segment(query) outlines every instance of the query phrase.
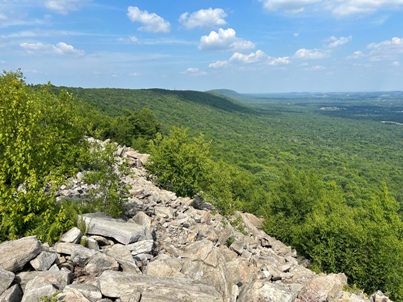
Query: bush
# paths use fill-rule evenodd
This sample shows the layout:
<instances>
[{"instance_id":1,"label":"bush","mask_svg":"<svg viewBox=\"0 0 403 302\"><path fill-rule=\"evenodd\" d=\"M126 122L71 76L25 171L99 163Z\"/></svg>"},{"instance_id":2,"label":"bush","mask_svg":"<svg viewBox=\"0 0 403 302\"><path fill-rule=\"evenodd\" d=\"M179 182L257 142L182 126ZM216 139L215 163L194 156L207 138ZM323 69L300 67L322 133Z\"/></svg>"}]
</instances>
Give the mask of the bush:
<instances>
[{"instance_id":1,"label":"bush","mask_svg":"<svg viewBox=\"0 0 403 302\"><path fill-rule=\"evenodd\" d=\"M38 223L50 226L55 220L54 193L65 176L73 172L76 161L85 145L82 139L83 135L83 129L74 106L73 97L65 91L56 96L50 93L47 85L35 91L26 85L21 72L16 72L4 72L0 79L0 240L11 239L31 233L36 228Z\"/></svg>"}]
</instances>

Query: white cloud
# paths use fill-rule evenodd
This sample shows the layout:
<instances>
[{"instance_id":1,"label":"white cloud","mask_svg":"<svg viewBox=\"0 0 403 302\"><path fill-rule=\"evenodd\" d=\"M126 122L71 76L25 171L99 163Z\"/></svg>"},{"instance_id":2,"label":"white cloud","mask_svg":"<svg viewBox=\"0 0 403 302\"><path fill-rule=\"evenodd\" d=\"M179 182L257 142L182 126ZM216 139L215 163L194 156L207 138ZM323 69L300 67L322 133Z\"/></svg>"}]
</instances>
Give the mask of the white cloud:
<instances>
[{"instance_id":1,"label":"white cloud","mask_svg":"<svg viewBox=\"0 0 403 302\"><path fill-rule=\"evenodd\" d=\"M219 68L227 67L229 63L228 61L217 61L213 63L211 63L207 66L210 68L218 69Z\"/></svg>"},{"instance_id":2,"label":"white cloud","mask_svg":"<svg viewBox=\"0 0 403 302\"><path fill-rule=\"evenodd\" d=\"M270 57L268 60L268 64L273 66L280 65L285 65L291 63L290 58L287 56L283 56L285 57Z\"/></svg>"},{"instance_id":3,"label":"white cloud","mask_svg":"<svg viewBox=\"0 0 403 302\"><path fill-rule=\"evenodd\" d=\"M330 48L336 48L345 44L351 41L352 40L352 36L344 37L340 37L338 38L334 36L332 36L326 40L328 43L327 47L328 46Z\"/></svg>"},{"instance_id":4,"label":"white cloud","mask_svg":"<svg viewBox=\"0 0 403 302\"><path fill-rule=\"evenodd\" d=\"M327 56L327 53L324 52L318 49L315 49L311 50L302 48L302 49L297 50L295 54L294 55L295 58L302 59L319 59L323 58Z\"/></svg>"},{"instance_id":5,"label":"white cloud","mask_svg":"<svg viewBox=\"0 0 403 302\"><path fill-rule=\"evenodd\" d=\"M217 31L219 32L211 31L208 36L202 36L200 39L199 49L206 50L227 50L238 51L252 49L255 47L255 44L250 41L240 38L236 37L236 33L234 29L230 28L225 30L221 28Z\"/></svg>"},{"instance_id":6,"label":"white cloud","mask_svg":"<svg viewBox=\"0 0 403 302\"><path fill-rule=\"evenodd\" d=\"M403 0L339 0L335 1L317 0L259 0L263 5L264 8L269 11L282 11L288 13L300 13L305 11L309 8L316 12L325 11L329 11L336 17L345 17L353 15L359 15L375 13L380 10L391 10L399 8L403 6Z\"/></svg>"},{"instance_id":7,"label":"white cloud","mask_svg":"<svg viewBox=\"0 0 403 302\"><path fill-rule=\"evenodd\" d=\"M342 17L359 14L370 14L382 9L394 9L403 6L403 0L342 0L340 1L329 1L328 6L332 12L334 16L338 17Z\"/></svg>"},{"instance_id":8,"label":"white cloud","mask_svg":"<svg viewBox=\"0 0 403 302\"><path fill-rule=\"evenodd\" d=\"M393 64L391 65L396 66L400 66L400 62L399 61L395 61L391 63Z\"/></svg>"},{"instance_id":9,"label":"white cloud","mask_svg":"<svg viewBox=\"0 0 403 302\"><path fill-rule=\"evenodd\" d=\"M198 11L191 14L187 12L182 14L179 19L179 22L187 29L198 28L196 27L205 28L210 28L227 24L224 18L228 16L223 9L219 8L214 9L210 8L208 9L202 9Z\"/></svg>"},{"instance_id":10,"label":"white cloud","mask_svg":"<svg viewBox=\"0 0 403 302\"><path fill-rule=\"evenodd\" d=\"M272 66L281 65L285 65L291 63L291 59L287 56L281 57L272 57L268 56L261 50L256 50L258 51L247 54L244 54L239 52L235 52L228 60L224 61L217 61L213 63L209 64L209 68L215 68L213 69L224 68L232 65L241 64L249 64L258 63L262 62Z\"/></svg>"},{"instance_id":11,"label":"white cloud","mask_svg":"<svg viewBox=\"0 0 403 302\"><path fill-rule=\"evenodd\" d=\"M78 10L85 4L91 1L92 0L46 0L44 4L46 8L47 8L57 13L66 15L70 12Z\"/></svg>"},{"instance_id":12,"label":"white cloud","mask_svg":"<svg viewBox=\"0 0 403 302\"><path fill-rule=\"evenodd\" d=\"M377 43L370 43L367 47L370 51L369 56L370 60L374 61L389 60L395 60L397 56L403 54L403 38L395 37L394 36L391 40L387 40Z\"/></svg>"},{"instance_id":13,"label":"white cloud","mask_svg":"<svg viewBox=\"0 0 403 302\"><path fill-rule=\"evenodd\" d=\"M267 57L265 53L263 51L259 50L257 50L257 51L253 53L253 52L247 55L245 55L239 52L235 52L231 57L231 58L228 60L232 62L235 61L248 64L250 63L254 63L259 62L266 58Z\"/></svg>"},{"instance_id":14,"label":"white cloud","mask_svg":"<svg viewBox=\"0 0 403 302\"><path fill-rule=\"evenodd\" d=\"M361 51L354 51L352 55L347 58L354 59L358 59L364 56L364 53Z\"/></svg>"},{"instance_id":15,"label":"white cloud","mask_svg":"<svg viewBox=\"0 0 403 302\"><path fill-rule=\"evenodd\" d=\"M71 54L77 56L81 56L85 55L85 51L79 50L70 45L63 42L60 42L55 45L51 44L46 44L39 42L35 42L37 43L22 43L19 45L29 53L34 54L49 54L66 55Z\"/></svg>"},{"instance_id":16,"label":"white cloud","mask_svg":"<svg viewBox=\"0 0 403 302\"><path fill-rule=\"evenodd\" d=\"M288 13L300 13L304 11L306 6L314 4L321 2L321 0L260 0L258 1L262 2L265 9L271 11L277 11L279 10L284 11Z\"/></svg>"},{"instance_id":17,"label":"white cloud","mask_svg":"<svg viewBox=\"0 0 403 302\"><path fill-rule=\"evenodd\" d=\"M187 68L187 70L181 73L186 74L188 74L194 76L198 76L207 75L207 73L206 72L199 69L200 68L195 68L189 67L191 68Z\"/></svg>"},{"instance_id":18,"label":"white cloud","mask_svg":"<svg viewBox=\"0 0 403 302\"><path fill-rule=\"evenodd\" d=\"M137 29L144 31L151 32L170 32L170 23L161 17L154 13L149 13L145 10L144 12L137 7L129 6L127 15L132 22L138 22L144 25Z\"/></svg>"}]
</instances>

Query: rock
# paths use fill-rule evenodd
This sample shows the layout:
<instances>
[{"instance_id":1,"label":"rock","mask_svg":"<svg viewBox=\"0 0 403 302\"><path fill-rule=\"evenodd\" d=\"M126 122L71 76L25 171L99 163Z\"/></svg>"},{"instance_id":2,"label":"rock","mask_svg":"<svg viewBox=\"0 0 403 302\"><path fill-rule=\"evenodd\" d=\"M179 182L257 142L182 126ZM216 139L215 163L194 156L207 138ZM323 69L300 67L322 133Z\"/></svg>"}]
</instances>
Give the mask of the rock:
<instances>
[{"instance_id":1,"label":"rock","mask_svg":"<svg viewBox=\"0 0 403 302\"><path fill-rule=\"evenodd\" d=\"M72 278L72 274L68 272L60 271L49 271L45 272L40 272L31 280L27 283L24 290L24 294L22 302L34 302L40 301L40 298L45 296L50 297L55 293L64 289L66 285L71 283Z\"/></svg>"},{"instance_id":2,"label":"rock","mask_svg":"<svg viewBox=\"0 0 403 302\"><path fill-rule=\"evenodd\" d=\"M244 242L237 240L235 241L230 245L230 249L234 251L239 255L241 255L243 253L245 244Z\"/></svg>"},{"instance_id":3,"label":"rock","mask_svg":"<svg viewBox=\"0 0 403 302\"><path fill-rule=\"evenodd\" d=\"M83 235L81 231L76 227L74 227L67 232L62 235L60 240L61 242L78 243L80 242L81 238Z\"/></svg>"},{"instance_id":4,"label":"rock","mask_svg":"<svg viewBox=\"0 0 403 302\"><path fill-rule=\"evenodd\" d=\"M264 280L257 280L247 286L243 287L238 297L238 301L257 302L265 301L282 302L294 302L297 296L297 293L293 292L288 286L280 284L275 283L271 283ZM302 300L307 301L317 302L317 300Z\"/></svg>"},{"instance_id":5,"label":"rock","mask_svg":"<svg viewBox=\"0 0 403 302\"><path fill-rule=\"evenodd\" d=\"M85 271L90 274L97 274L107 270L117 270L119 269L119 265L117 261L113 258L107 255L100 253L98 253L93 256L90 259L88 263L85 267Z\"/></svg>"},{"instance_id":6,"label":"rock","mask_svg":"<svg viewBox=\"0 0 403 302\"><path fill-rule=\"evenodd\" d=\"M129 221L131 221L140 225L144 226L147 229L145 230L150 230L151 228L151 219L148 215L143 212L139 212Z\"/></svg>"},{"instance_id":7,"label":"rock","mask_svg":"<svg viewBox=\"0 0 403 302\"><path fill-rule=\"evenodd\" d=\"M0 245L0 267L7 271L16 272L21 270L25 265L27 263L34 258L40 253L41 249L41 244L38 239L34 235L29 237L25 237L17 240L11 241L7 241L1 244Z\"/></svg>"},{"instance_id":8,"label":"rock","mask_svg":"<svg viewBox=\"0 0 403 302\"><path fill-rule=\"evenodd\" d=\"M152 276L165 277L169 277L184 278L186 277L181 271L183 265L183 261L179 258L173 258L164 254L160 254L150 262L148 264L143 272L144 274Z\"/></svg>"},{"instance_id":9,"label":"rock","mask_svg":"<svg viewBox=\"0 0 403 302\"><path fill-rule=\"evenodd\" d=\"M330 300L333 301L338 297L342 295L343 286L347 285L347 278L344 274L340 273L341 274L328 274L330 275L321 274L314 277L310 282L306 288L305 292L298 297L303 301L310 301L325 302Z\"/></svg>"},{"instance_id":10,"label":"rock","mask_svg":"<svg viewBox=\"0 0 403 302\"><path fill-rule=\"evenodd\" d=\"M55 286L49 283L43 282L42 280L38 280L34 279L28 283L25 289L23 297L21 301L22 302L36 302L40 301L41 298L46 297L51 297L59 290Z\"/></svg>"},{"instance_id":11,"label":"rock","mask_svg":"<svg viewBox=\"0 0 403 302\"><path fill-rule=\"evenodd\" d=\"M70 284L72 285L67 285L63 291L63 293L69 293L67 292L77 293L77 292L81 294L86 299L91 302L95 302L101 299L102 299L102 295L100 291L96 286L88 284ZM67 302L66 298L63 299ZM75 300L70 300L73 301Z\"/></svg>"},{"instance_id":12,"label":"rock","mask_svg":"<svg viewBox=\"0 0 403 302\"><path fill-rule=\"evenodd\" d=\"M36 258L30 261L31 266L36 270L39 271L45 271L49 269L52 265L58 258L56 253L45 252L41 252Z\"/></svg>"},{"instance_id":13,"label":"rock","mask_svg":"<svg viewBox=\"0 0 403 302\"><path fill-rule=\"evenodd\" d=\"M20 302L22 298L23 294L19 285L17 284L15 284L5 291L0 295L0 301L3 302Z\"/></svg>"},{"instance_id":14,"label":"rock","mask_svg":"<svg viewBox=\"0 0 403 302\"><path fill-rule=\"evenodd\" d=\"M140 273L140 271L135 262L130 251L129 247L118 244L117 244L113 246L106 252L107 255L112 257L113 258L117 261L124 272L135 272Z\"/></svg>"},{"instance_id":15,"label":"rock","mask_svg":"<svg viewBox=\"0 0 403 302\"><path fill-rule=\"evenodd\" d=\"M56 252L60 254L71 255L76 247L77 245L73 243L67 243L57 242L54 247Z\"/></svg>"},{"instance_id":16,"label":"rock","mask_svg":"<svg viewBox=\"0 0 403 302\"><path fill-rule=\"evenodd\" d=\"M0 295L3 294L4 291L6 291L13 281L15 277L15 274L9 271L4 270L0 268Z\"/></svg>"},{"instance_id":17,"label":"rock","mask_svg":"<svg viewBox=\"0 0 403 302\"><path fill-rule=\"evenodd\" d=\"M123 244L127 244L135 242L146 239L146 231L145 227L137 224L136 223L126 222L104 216L94 215L86 214L82 216L84 220L88 229L88 234L93 235L99 235L112 238Z\"/></svg>"},{"instance_id":18,"label":"rock","mask_svg":"<svg viewBox=\"0 0 403 302\"><path fill-rule=\"evenodd\" d=\"M173 212L172 208L160 206L155 206L157 207L154 207L155 214L157 217L161 217L166 219L170 218L171 220L173 217Z\"/></svg>"},{"instance_id":19,"label":"rock","mask_svg":"<svg viewBox=\"0 0 403 302\"><path fill-rule=\"evenodd\" d=\"M201 302L218 302L223 300L220 294L212 287L194 280L183 278L166 278L129 273L106 271L98 278L100 291L105 296L111 298L118 298L134 292L141 292L141 302L155 302L159 301L172 302L184 301Z\"/></svg>"},{"instance_id":20,"label":"rock","mask_svg":"<svg viewBox=\"0 0 403 302\"><path fill-rule=\"evenodd\" d=\"M152 240L144 240L132 244L128 244L127 247L131 253L132 255L136 255L146 253L146 254L151 253L153 249L154 241Z\"/></svg>"},{"instance_id":21,"label":"rock","mask_svg":"<svg viewBox=\"0 0 403 302\"><path fill-rule=\"evenodd\" d=\"M191 206L198 210L214 210L214 207L209 203L203 200L197 195L195 196L194 196L193 200L190 204L190 206Z\"/></svg>"},{"instance_id":22,"label":"rock","mask_svg":"<svg viewBox=\"0 0 403 302\"><path fill-rule=\"evenodd\" d=\"M56 301L71 302L92 302L84 296L81 292L74 290L67 290L62 293L58 293L55 297Z\"/></svg>"},{"instance_id":23,"label":"rock","mask_svg":"<svg viewBox=\"0 0 403 302\"><path fill-rule=\"evenodd\" d=\"M73 263L74 264L83 267L86 265L91 257L97 254L99 254L99 252L91 249L89 249L80 245L76 245L73 250L71 255L71 259L70 259Z\"/></svg>"},{"instance_id":24,"label":"rock","mask_svg":"<svg viewBox=\"0 0 403 302\"><path fill-rule=\"evenodd\" d=\"M372 295L371 294L370 301L371 302L392 302L388 297L384 295L381 291L377 291L377 292Z\"/></svg>"}]
</instances>

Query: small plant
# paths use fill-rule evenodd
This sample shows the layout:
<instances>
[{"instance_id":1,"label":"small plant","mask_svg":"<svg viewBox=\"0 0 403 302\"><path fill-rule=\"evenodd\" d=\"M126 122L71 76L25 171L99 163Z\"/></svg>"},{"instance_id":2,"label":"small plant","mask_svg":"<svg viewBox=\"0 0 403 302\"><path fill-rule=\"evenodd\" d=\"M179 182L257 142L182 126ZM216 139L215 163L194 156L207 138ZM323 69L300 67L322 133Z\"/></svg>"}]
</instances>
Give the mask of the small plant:
<instances>
[{"instance_id":1,"label":"small plant","mask_svg":"<svg viewBox=\"0 0 403 302\"><path fill-rule=\"evenodd\" d=\"M243 223L242 218L241 216L237 216L236 218L231 221L230 222L231 225L244 235L247 235L248 233Z\"/></svg>"}]
</instances>

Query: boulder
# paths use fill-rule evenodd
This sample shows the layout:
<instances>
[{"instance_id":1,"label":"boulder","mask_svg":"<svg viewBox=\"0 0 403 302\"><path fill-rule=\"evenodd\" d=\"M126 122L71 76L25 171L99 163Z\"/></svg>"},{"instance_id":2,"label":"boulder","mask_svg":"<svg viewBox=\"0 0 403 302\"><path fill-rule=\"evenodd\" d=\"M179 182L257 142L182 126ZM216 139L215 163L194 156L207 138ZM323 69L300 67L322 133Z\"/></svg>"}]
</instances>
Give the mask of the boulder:
<instances>
[{"instance_id":1,"label":"boulder","mask_svg":"<svg viewBox=\"0 0 403 302\"><path fill-rule=\"evenodd\" d=\"M76 227L74 227L67 232L62 235L60 239L61 243L62 242L79 243L83 235L81 231Z\"/></svg>"},{"instance_id":2,"label":"boulder","mask_svg":"<svg viewBox=\"0 0 403 302\"><path fill-rule=\"evenodd\" d=\"M70 284L73 275L69 272L61 271L48 271L46 272L40 272L31 280L27 283L24 290L24 294L22 302L35 302L40 301L40 297L51 297L55 293L64 289L66 285Z\"/></svg>"},{"instance_id":3,"label":"boulder","mask_svg":"<svg viewBox=\"0 0 403 302\"><path fill-rule=\"evenodd\" d=\"M297 293L292 291L290 287L286 286L286 285L268 282L264 280L257 280L252 283L248 285L243 287L238 297L238 301L246 302L259 302L264 301L277 302L294 302L297 297ZM317 300L302 300L307 301L317 302Z\"/></svg>"},{"instance_id":4,"label":"boulder","mask_svg":"<svg viewBox=\"0 0 403 302\"><path fill-rule=\"evenodd\" d=\"M321 302L334 301L338 298L342 296L343 287L347 284L347 278L344 274L340 273L341 274L328 274L330 275L321 274L314 277L307 286L305 290L299 297L302 301L314 301Z\"/></svg>"},{"instance_id":5,"label":"boulder","mask_svg":"<svg viewBox=\"0 0 403 302\"><path fill-rule=\"evenodd\" d=\"M132 244L128 244L127 247L131 253L132 255L145 254L143 253L147 254L151 253L153 249L154 241L152 240L143 240Z\"/></svg>"},{"instance_id":6,"label":"boulder","mask_svg":"<svg viewBox=\"0 0 403 302\"><path fill-rule=\"evenodd\" d=\"M84 301L84 299L91 302L95 302L101 299L102 299L102 295L100 291L96 286L89 284L82 283L80 284L74 284L68 285L64 288L63 293L65 294L69 294L69 296L74 297L80 297L81 300L72 300L72 299L69 301ZM67 300L65 296L63 299L67 302L68 302L68 298Z\"/></svg>"},{"instance_id":7,"label":"boulder","mask_svg":"<svg viewBox=\"0 0 403 302\"><path fill-rule=\"evenodd\" d=\"M0 295L0 301L3 302L20 302L22 298L23 294L23 293L19 285L17 284L15 284L5 291Z\"/></svg>"},{"instance_id":8,"label":"boulder","mask_svg":"<svg viewBox=\"0 0 403 302\"><path fill-rule=\"evenodd\" d=\"M86 224L88 230L88 234L93 235L99 235L112 238L119 242L123 244L127 244L135 242L146 239L146 230L144 226L131 222L127 222L116 219L110 218L104 215L95 214L95 215L90 214L86 214L82 216Z\"/></svg>"},{"instance_id":9,"label":"boulder","mask_svg":"<svg viewBox=\"0 0 403 302\"><path fill-rule=\"evenodd\" d=\"M85 267L85 271L90 274L97 274L107 270L117 270L119 269L119 265L117 261L113 258L109 256L102 253L98 253L93 256L90 259L88 263Z\"/></svg>"},{"instance_id":10,"label":"boulder","mask_svg":"<svg viewBox=\"0 0 403 302\"><path fill-rule=\"evenodd\" d=\"M36 270L39 271L44 271L49 270L49 269L58 258L57 254L55 253L45 252L41 252L36 258L30 261L31 266Z\"/></svg>"},{"instance_id":11,"label":"boulder","mask_svg":"<svg viewBox=\"0 0 403 302\"><path fill-rule=\"evenodd\" d=\"M129 248L126 246L118 244L117 244L113 246L106 252L107 255L112 257L113 258L117 261L124 272L135 272L140 273L140 271L135 262L133 258Z\"/></svg>"},{"instance_id":12,"label":"boulder","mask_svg":"<svg viewBox=\"0 0 403 302\"><path fill-rule=\"evenodd\" d=\"M141 301L155 302L159 301L170 302L188 301L197 302L222 302L223 300L220 294L212 287L194 280L185 278L165 278L129 273L108 271L104 271L98 280L100 290L103 295L110 298L119 298L125 295L133 293L141 293Z\"/></svg>"},{"instance_id":13,"label":"boulder","mask_svg":"<svg viewBox=\"0 0 403 302\"><path fill-rule=\"evenodd\" d=\"M2 295L4 291L6 291L13 281L15 277L15 274L11 272L4 270L0 268L0 295Z\"/></svg>"},{"instance_id":14,"label":"boulder","mask_svg":"<svg viewBox=\"0 0 403 302\"><path fill-rule=\"evenodd\" d=\"M11 241L7 241L1 244L0 245L0 267L7 271L16 272L22 270L26 263L27 263L38 255L41 251L41 244L38 239L34 235L29 237L25 237L17 240Z\"/></svg>"}]
</instances>

